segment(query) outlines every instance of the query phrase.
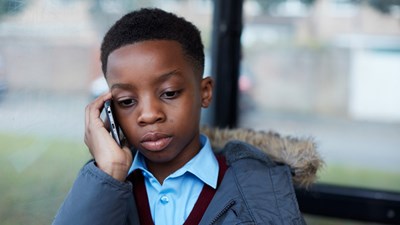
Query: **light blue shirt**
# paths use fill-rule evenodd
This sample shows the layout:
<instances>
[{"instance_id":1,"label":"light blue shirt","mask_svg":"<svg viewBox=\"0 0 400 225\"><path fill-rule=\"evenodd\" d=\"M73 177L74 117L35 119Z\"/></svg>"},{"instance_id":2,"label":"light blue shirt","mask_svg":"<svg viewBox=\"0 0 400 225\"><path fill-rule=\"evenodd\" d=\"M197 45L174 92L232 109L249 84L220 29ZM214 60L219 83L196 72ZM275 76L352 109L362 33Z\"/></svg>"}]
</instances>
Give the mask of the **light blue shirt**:
<instances>
[{"instance_id":1,"label":"light blue shirt","mask_svg":"<svg viewBox=\"0 0 400 225\"><path fill-rule=\"evenodd\" d=\"M130 172L138 169L142 170L143 175L145 179L145 184L147 192L151 214L155 225L176 225L183 224L189 215L194 206L205 183L215 189L217 185L219 167L218 162L212 150L209 140L205 135L200 135L200 142L202 147L198 154L196 155L182 167L167 177L161 185L153 175L147 168L145 161L144 156L138 152L136 153Z\"/></svg>"}]
</instances>

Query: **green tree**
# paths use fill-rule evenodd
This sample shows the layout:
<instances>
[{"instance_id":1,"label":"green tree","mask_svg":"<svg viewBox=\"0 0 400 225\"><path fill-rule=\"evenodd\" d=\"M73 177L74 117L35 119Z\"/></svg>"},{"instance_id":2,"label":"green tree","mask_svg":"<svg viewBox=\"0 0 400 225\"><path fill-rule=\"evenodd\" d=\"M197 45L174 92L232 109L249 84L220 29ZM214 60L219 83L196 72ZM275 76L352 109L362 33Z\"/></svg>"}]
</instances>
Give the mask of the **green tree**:
<instances>
[{"instance_id":1,"label":"green tree","mask_svg":"<svg viewBox=\"0 0 400 225\"><path fill-rule=\"evenodd\" d=\"M262 9L267 13L271 12L272 11L281 4L286 2L289 0L257 0ZM300 0L300 2L308 6L312 6L312 4L317 0Z\"/></svg>"},{"instance_id":2,"label":"green tree","mask_svg":"<svg viewBox=\"0 0 400 225\"><path fill-rule=\"evenodd\" d=\"M7 14L12 14L20 12L24 9L27 3L27 1L25 0L0 0L0 17Z\"/></svg>"},{"instance_id":3,"label":"green tree","mask_svg":"<svg viewBox=\"0 0 400 225\"><path fill-rule=\"evenodd\" d=\"M384 13L389 14L392 12L392 8L395 7L400 7L400 0L368 0L368 2L372 7L380 12Z\"/></svg>"},{"instance_id":4,"label":"green tree","mask_svg":"<svg viewBox=\"0 0 400 225\"><path fill-rule=\"evenodd\" d=\"M391 14L394 7L400 7L400 0L340 0L346 2L348 2L359 5L360 4L368 4L374 9L382 13L389 14ZM263 10L267 13L274 11L275 8L281 4L286 2L289 0L257 0L257 1ZM318 1L319 0L298 0L302 3L309 7L311 7L314 3Z\"/></svg>"}]
</instances>

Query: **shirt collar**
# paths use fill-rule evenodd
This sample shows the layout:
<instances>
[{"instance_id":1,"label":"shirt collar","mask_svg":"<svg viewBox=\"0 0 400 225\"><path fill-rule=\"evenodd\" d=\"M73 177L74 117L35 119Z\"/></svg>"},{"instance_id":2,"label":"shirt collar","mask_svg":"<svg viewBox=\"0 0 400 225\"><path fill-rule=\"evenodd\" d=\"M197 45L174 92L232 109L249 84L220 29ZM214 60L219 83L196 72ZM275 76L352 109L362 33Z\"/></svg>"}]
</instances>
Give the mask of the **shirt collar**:
<instances>
[{"instance_id":1,"label":"shirt collar","mask_svg":"<svg viewBox=\"0 0 400 225\"><path fill-rule=\"evenodd\" d=\"M210 186L215 189L217 185L218 176L219 168L218 162L214 154L209 140L207 136L200 134L200 140L201 148L199 152L188 162L182 167L166 178L171 177L177 177L182 175L188 172L194 175L206 184ZM133 163L129 171L129 173L137 169L143 170L145 176L154 176L148 170L145 162L144 157L139 151L137 151L134 158Z\"/></svg>"}]
</instances>

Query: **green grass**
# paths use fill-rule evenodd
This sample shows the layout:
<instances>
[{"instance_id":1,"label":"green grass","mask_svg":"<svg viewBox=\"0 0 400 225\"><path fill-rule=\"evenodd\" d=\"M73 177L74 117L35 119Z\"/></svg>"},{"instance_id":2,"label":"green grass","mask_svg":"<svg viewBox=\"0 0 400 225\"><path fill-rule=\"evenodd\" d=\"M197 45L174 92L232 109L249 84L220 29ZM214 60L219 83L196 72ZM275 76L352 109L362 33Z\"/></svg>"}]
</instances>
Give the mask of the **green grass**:
<instances>
[{"instance_id":1,"label":"green grass","mask_svg":"<svg viewBox=\"0 0 400 225\"><path fill-rule=\"evenodd\" d=\"M400 171L394 172L361 167L351 167L348 165L340 165L336 164L334 165L328 165L324 168L323 168L319 174L319 182L327 183L331 183L340 185L376 189L400 192Z\"/></svg>"},{"instance_id":2,"label":"green grass","mask_svg":"<svg viewBox=\"0 0 400 225\"><path fill-rule=\"evenodd\" d=\"M0 224L5 225L15 225L24 224L37 225L50 224L56 212L66 195L82 165L91 157L82 140L68 140L60 138L41 137L33 135L21 135L0 133ZM351 168L347 166L335 165L328 165L320 174L320 181L338 184L368 187L400 191L400 183L399 174L373 170L366 168ZM306 216L309 225L332 225L336 224L357 225L362 223L347 222L343 221Z\"/></svg>"},{"instance_id":3,"label":"green grass","mask_svg":"<svg viewBox=\"0 0 400 225\"><path fill-rule=\"evenodd\" d=\"M58 208L72 184L81 166L89 159L89 155L82 141L69 141L60 139L46 138L28 135L22 136L17 135L0 133L0 181L0 200L1 204L0 211L1 225L36 224L50 224Z\"/></svg>"}]
</instances>

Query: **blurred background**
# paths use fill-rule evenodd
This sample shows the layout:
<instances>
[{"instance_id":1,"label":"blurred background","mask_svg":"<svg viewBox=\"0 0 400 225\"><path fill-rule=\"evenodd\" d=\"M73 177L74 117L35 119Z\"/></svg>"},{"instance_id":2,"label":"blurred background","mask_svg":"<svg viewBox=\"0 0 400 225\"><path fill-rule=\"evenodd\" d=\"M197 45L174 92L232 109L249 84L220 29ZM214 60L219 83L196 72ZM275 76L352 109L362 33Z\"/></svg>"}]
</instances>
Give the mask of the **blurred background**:
<instances>
[{"instance_id":1,"label":"blurred background","mask_svg":"<svg viewBox=\"0 0 400 225\"><path fill-rule=\"evenodd\" d=\"M285 135L315 139L326 165L319 174L319 182L400 192L400 4L399 0L244 0L242 47L242 59L238 87L240 91L239 108L239 126L261 130L273 130ZM206 52L206 76L210 74L213 9L213 1L208 0L0 0L0 225L30 224L49 224L67 193L80 168L90 157L83 141L85 106L107 88L100 69L99 48L104 33L121 16L129 11L143 7L157 7L177 13L195 24L201 30ZM368 224L352 221L348 221L305 215L308 224Z\"/></svg>"}]
</instances>

